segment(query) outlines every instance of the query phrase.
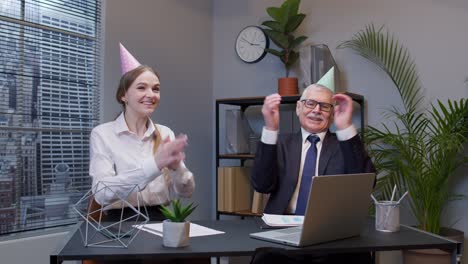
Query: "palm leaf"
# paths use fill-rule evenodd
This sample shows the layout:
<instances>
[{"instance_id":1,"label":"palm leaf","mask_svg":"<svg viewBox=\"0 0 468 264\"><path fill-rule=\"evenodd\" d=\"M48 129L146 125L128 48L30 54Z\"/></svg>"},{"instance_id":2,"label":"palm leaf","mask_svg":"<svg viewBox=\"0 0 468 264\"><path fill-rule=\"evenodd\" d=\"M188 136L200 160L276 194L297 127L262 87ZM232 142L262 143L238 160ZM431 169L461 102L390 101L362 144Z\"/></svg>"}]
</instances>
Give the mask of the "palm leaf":
<instances>
[{"instance_id":1,"label":"palm leaf","mask_svg":"<svg viewBox=\"0 0 468 264\"><path fill-rule=\"evenodd\" d=\"M383 33L383 27L376 30L374 25L367 25L365 29L355 34L351 40L341 43L337 48L349 48L365 58L373 62L387 74L395 85L402 99L406 112L412 112L417 110L422 98L420 94L419 79L413 62L406 48L405 48L387 32Z\"/></svg>"},{"instance_id":2,"label":"palm leaf","mask_svg":"<svg viewBox=\"0 0 468 264\"><path fill-rule=\"evenodd\" d=\"M402 192L408 189L410 196L408 203L420 227L430 232L438 233L440 229L440 223L441 215L445 205L450 201L464 198L466 196L450 193L450 180L460 166L468 161L468 158L461 155L468 140L468 101L465 97L457 101L449 101L445 104L439 100L428 109L424 109L422 93L415 64L411 58L407 49L389 33L383 31L383 26L376 30L372 23L354 35L351 40L345 41L337 47L342 48L350 48L358 54L375 64L385 72L394 84L401 98L404 108L400 109L394 106L385 110L384 115L387 122L378 127L370 126L364 131L365 141L369 148L369 152L379 173L375 193L384 199L389 199L394 185Z\"/></svg>"}]
</instances>

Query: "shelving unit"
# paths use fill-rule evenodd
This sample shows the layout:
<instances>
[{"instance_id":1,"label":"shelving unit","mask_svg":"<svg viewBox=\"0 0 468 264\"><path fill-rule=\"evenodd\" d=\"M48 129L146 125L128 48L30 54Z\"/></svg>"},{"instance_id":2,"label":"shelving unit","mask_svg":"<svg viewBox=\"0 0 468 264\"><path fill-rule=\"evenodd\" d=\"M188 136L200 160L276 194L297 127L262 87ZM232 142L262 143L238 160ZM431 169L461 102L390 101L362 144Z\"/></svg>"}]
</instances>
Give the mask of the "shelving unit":
<instances>
[{"instance_id":1,"label":"shelving unit","mask_svg":"<svg viewBox=\"0 0 468 264\"><path fill-rule=\"evenodd\" d=\"M215 186L218 186L218 168L220 164L220 160L226 159L235 160L239 160L242 165L244 161L255 158L253 154L220 154L220 105L228 105L240 107L243 112L250 106L262 105L265 97L261 97L251 97L235 98L217 99L215 109L216 117L215 115L216 137L216 163L215 182ZM216 219L219 219L220 215L254 216L259 215L249 211L229 212L224 212L218 211L218 189L216 192L216 202L215 206L216 210ZM357 103L360 105L361 131L364 129L364 96L352 93L345 93L353 99ZM282 105L295 104L299 100L300 96L283 96L281 103Z\"/></svg>"}]
</instances>

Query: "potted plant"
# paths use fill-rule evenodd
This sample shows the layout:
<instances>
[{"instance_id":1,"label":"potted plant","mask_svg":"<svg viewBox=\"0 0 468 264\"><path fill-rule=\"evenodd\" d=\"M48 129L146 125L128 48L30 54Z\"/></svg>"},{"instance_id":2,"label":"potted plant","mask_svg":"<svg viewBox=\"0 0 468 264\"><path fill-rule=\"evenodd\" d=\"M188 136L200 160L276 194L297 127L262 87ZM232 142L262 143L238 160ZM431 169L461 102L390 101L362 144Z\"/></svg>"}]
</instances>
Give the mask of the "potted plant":
<instances>
[{"instance_id":1,"label":"potted plant","mask_svg":"<svg viewBox=\"0 0 468 264\"><path fill-rule=\"evenodd\" d=\"M197 206L193 206L193 202L186 206L182 206L179 199L176 199L171 202L172 206L172 210L165 206L161 206L161 212L167 219L163 221L163 245L167 247L184 247L189 245L190 223L185 219L195 210Z\"/></svg>"},{"instance_id":2,"label":"potted plant","mask_svg":"<svg viewBox=\"0 0 468 264\"><path fill-rule=\"evenodd\" d=\"M445 103L439 100L428 106L424 105L422 90L419 82L415 64L411 58L407 49L400 44L391 34L380 29L376 30L372 24L354 35L352 39L341 43L338 48L350 48L379 67L390 77L402 100L403 108L394 106L384 112L386 122L379 127L369 126L364 134L379 175L376 191L386 198L390 197L395 183L401 192L408 190L410 198L408 202L412 212L417 221L418 228L437 234L446 235L447 229L441 228L441 217L445 205L450 201L460 199L465 196L451 193L450 188L451 181L455 176L456 169L468 160L464 155L464 145L468 140L468 101L465 97L457 100L449 100ZM421 252L405 252L405 259L408 260L413 255ZM459 230L458 236L463 242L463 234ZM422 263L434 263L427 260ZM439 257L434 255L429 258ZM445 258L449 260L448 254Z\"/></svg>"},{"instance_id":3,"label":"potted plant","mask_svg":"<svg viewBox=\"0 0 468 264\"><path fill-rule=\"evenodd\" d=\"M306 15L298 12L300 0L287 0L279 7L268 7L266 10L268 14L273 20L267 20L261 24L267 28L263 29L270 39L278 46L279 50L271 49L272 48L265 49L267 52L279 57L284 64L285 68L286 77L278 79L278 92L282 95L294 95L298 94L298 82L297 78L289 78L290 69L299 58L299 54L296 49L307 37L303 36L295 37L292 33L299 27Z\"/></svg>"}]
</instances>

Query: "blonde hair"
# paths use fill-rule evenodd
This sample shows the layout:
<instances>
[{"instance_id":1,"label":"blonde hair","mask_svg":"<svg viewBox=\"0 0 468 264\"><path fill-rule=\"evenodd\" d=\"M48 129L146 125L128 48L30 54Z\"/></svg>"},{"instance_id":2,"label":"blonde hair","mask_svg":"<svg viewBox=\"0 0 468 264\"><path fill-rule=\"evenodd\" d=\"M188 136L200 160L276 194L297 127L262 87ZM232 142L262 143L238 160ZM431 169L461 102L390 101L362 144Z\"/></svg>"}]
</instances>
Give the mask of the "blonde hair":
<instances>
[{"instance_id":1,"label":"blonde hair","mask_svg":"<svg viewBox=\"0 0 468 264\"><path fill-rule=\"evenodd\" d=\"M161 135L159 130L156 124L154 124L155 130L153 134L153 153L155 154L157 150L160 145L162 140L161 139Z\"/></svg>"}]
</instances>

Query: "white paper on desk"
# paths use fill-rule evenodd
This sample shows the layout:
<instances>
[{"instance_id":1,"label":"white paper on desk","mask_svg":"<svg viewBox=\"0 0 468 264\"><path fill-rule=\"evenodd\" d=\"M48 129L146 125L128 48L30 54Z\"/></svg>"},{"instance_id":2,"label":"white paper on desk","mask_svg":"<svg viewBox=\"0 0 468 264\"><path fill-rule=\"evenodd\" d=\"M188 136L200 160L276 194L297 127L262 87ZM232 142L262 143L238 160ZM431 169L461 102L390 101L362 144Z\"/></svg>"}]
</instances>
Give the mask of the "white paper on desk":
<instances>
[{"instance_id":1,"label":"white paper on desk","mask_svg":"<svg viewBox=\"0 0 468 264\"><path fill-rule=\"evenodd\" d=\"M224 232L208 228L194 223L190 223L190 232L189 237L207 236L210 235L222 234L226 232ZM163 231L163 224L161 223L153 223L155 224L137 225L133 226L135 227L142 230L162 237Z\"/></svg>"},{"instance_id":2,"label":"white paper on desk","mask_svg":"<svg viewBox=\"0 0 468 264\"><path fill-rule=\"evenodd\" d=\"M302 225L304 220L304 216L296 215L285 215L267 214L263 214L262 219L267 225L272 226L282 226L289 227L298 226Z\"/></svg>"}]
</instances>

